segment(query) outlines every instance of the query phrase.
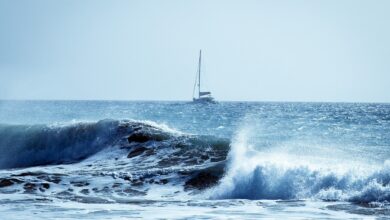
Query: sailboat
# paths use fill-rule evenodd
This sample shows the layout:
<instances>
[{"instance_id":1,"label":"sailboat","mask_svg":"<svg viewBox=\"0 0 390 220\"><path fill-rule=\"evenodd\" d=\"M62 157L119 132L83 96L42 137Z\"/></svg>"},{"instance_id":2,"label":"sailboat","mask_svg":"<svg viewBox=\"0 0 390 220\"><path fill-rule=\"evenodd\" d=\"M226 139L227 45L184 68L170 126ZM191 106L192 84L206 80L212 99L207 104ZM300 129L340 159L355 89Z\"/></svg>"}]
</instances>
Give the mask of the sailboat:
<instances>
[{"instance_id":1,"label":"sailboat","mask_svg":"<svg viewBox=\"0 0 390 220\"><path fill-rule=\"evenodd\" d=\"M202 52L200 49L199 55L198 68L197 75L194 86L193 93L193 102L196 103L216 103L215 99L212 97L211 92L207 91L201 91L201 62ZM198 95L196 98L195 94L196 86L198 87Z\"/></svg>"}]
</instances>

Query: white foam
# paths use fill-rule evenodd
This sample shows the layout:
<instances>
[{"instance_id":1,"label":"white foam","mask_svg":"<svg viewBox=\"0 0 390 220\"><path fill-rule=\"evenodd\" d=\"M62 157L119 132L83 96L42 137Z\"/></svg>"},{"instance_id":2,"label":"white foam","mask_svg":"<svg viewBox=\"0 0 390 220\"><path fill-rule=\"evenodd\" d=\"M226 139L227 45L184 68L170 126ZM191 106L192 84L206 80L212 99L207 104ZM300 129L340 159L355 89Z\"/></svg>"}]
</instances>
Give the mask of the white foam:
<instances>
[{"instance_id":1,"label":"white foam","mask_svg":"<svg viewBox=\"0 0 390 220\"><path fill-rule=\"evenodd\" d=\"M211 199L233 199L237 198L246 199L303 199L314 198L328 200L342 200L362 202L387 202L390 198L390 176L389 161L379 166L367 164L363 162L343 160L343 157L336 157L332 155L324 154L320 157L313 157L309 154L302 155L288 154L278 149L274 151L268 150L264 152L253 150L255 149L248 141L252 132L250 127L242 127L233 139L228 158L228 170L218 186L207 192Z\"/></svg>"}]
</instances>

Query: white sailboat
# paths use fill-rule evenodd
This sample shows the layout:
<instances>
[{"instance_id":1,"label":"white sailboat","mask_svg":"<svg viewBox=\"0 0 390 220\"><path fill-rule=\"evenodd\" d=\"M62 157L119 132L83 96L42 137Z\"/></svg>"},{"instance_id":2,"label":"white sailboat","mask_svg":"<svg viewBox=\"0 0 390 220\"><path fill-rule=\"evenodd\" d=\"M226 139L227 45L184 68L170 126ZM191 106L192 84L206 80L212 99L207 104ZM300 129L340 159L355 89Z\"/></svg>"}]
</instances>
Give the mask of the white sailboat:
<instances>
[{"instance_id":1,"label":"white sailboat","mask_svg":"<svg viewBox=\"0 0 390 220\"><path fill-rule=\"evenodd\" d=\"M212 96L210 91L201 91L201 59L202 51L200 50L199 54L198 69L197 73L197 77L195 81L193 92L193 102L196 103L216 103L215 99ZM198 89L198 96L196 97L195 95L196 85Z\"/></svg>"}]
</instances>

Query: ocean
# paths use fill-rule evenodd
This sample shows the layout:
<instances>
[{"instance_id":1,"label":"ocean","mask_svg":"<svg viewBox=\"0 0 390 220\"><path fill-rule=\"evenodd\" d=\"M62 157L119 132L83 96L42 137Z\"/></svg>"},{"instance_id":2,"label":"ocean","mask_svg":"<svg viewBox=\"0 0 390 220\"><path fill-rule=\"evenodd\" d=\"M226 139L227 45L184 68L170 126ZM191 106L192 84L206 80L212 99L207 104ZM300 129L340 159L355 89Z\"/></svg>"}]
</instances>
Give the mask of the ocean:
<instances>
[{"instance_id":1,"label":"ocean","mask_svg":"<svg viewBox=\"0 0 390 220\"><path fill-rule=\"evenodd\" d=\"M190 102L128 101L8 101L2 100L0 106L0 219L127 219L131 218L156 219L380 219L390 218L390 104L370 103L226 102L214 104L194 104Z\"/></svg>"}]
</instances>

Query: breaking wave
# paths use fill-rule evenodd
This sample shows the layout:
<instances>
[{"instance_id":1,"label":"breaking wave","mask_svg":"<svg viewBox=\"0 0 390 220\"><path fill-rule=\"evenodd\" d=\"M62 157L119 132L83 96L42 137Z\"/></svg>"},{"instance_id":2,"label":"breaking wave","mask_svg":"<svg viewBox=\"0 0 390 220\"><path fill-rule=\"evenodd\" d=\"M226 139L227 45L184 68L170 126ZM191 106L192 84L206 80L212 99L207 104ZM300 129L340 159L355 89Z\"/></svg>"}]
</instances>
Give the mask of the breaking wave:
<instances>
[{"instance_id":1,"label":"breaking wave","mask_svg":"<svg viewBox=\"0 0 390 220\"><path fill-rule=\"evenodd\" d=\"M156 148L168 145L178 148L187 149L188 153L191 151L190 146L197 148L206 148L211 145L217 148L221 148L227 153L229 145L228 141L211 137L188 135L183 134L167 127L148 122L109 120L103 120L96 122L82 122L63 125L0 125L0 169L37 166L79 162L97 153L106 148L115 147L115 146L131 150L138 149L138 153L142 153L140 145L150 145L155 144L149 148Z\"/></svg>"},{"instance_id":2,"label":"breaking wave","mask_svg":"<svg viewBox=\"0 0 390 220\"><path fill-rule=\"evenodd\" d=\"M124 120L102 120L97 122L83 122L64 125L0 125L0 169L21 168L48 165L79 163L89 158L95 162L86 166L106 167L98 173L112 182L113 192L118 185L129 182L139 191L140 185L173 183L182 186L184 191L202 192L198 194L213 199L280 199L284 200L297 199L318 199L328 201L348 201L356 203L370 203L375 202L386 203L390 202L390 160L379 166L367 166L363 164L355 168L355 164L347 162L336 166L332 160L319 164L295 158L291 155L281 155L277 152L260 152L247 143L249 130L242 130L232 141L214 137L185 134L154 123ZM37 187L48 182L55 184L61 181L59 174L41 173L16 173L12 171L1 179L3 188L13 184L28 184L29 179L24 176L33 176ZM95 176L95 168L87 168L93 170L87 175ZM79 173L80 179L85 178L86 173ZM114 156L106 153L115 152ZM142 189L147 193L148 187ZM53 178L59 181L50 182ZM102 186L103 193L106 186ZM76 182L77 188L80 182ZM99 189L94 193L100 193Z\"/></svg>"},{"instance_id":3,"label":"breaking wave","mask_svg":"<svg viewBox=\"0 0 390 220\"><path fill-rule=\"evenodd\" d=\"M108 145L110 145L117 135L116 128L119 122L112 120L105 120L94 123L78 123L60 126L34 125L0 125L0 168L13 168L65 163L70 163L79 161L98 152Z\"/></svg>"},{"instance_id":4,"label":"breaking wave","mask_svg":"<svg viewBox=\"0 0 390 220\"><path fill-rule=\"evenodd\" d=\"M290 155L275 155L271 153L264 153L253 150L252 146L247 143L248 135L248 131L244 130L240 132L232 143L231 151L229 152L227 170L219 185L208 192L212 199L249 199L253 200L262 199L283 200L306 199L318 199L328 201L348 201L361 204L365 204L374 202L387 203L390 201L390 161L387 161L383 164L373 168L365 165L354 167L348 161L341 165L344 169L340 169L340 164L332 164L332 159L324 164L314 164L311 162L297 159ZM348 164L351 166L343 166Z\"/></svg>"}]
</instances>

